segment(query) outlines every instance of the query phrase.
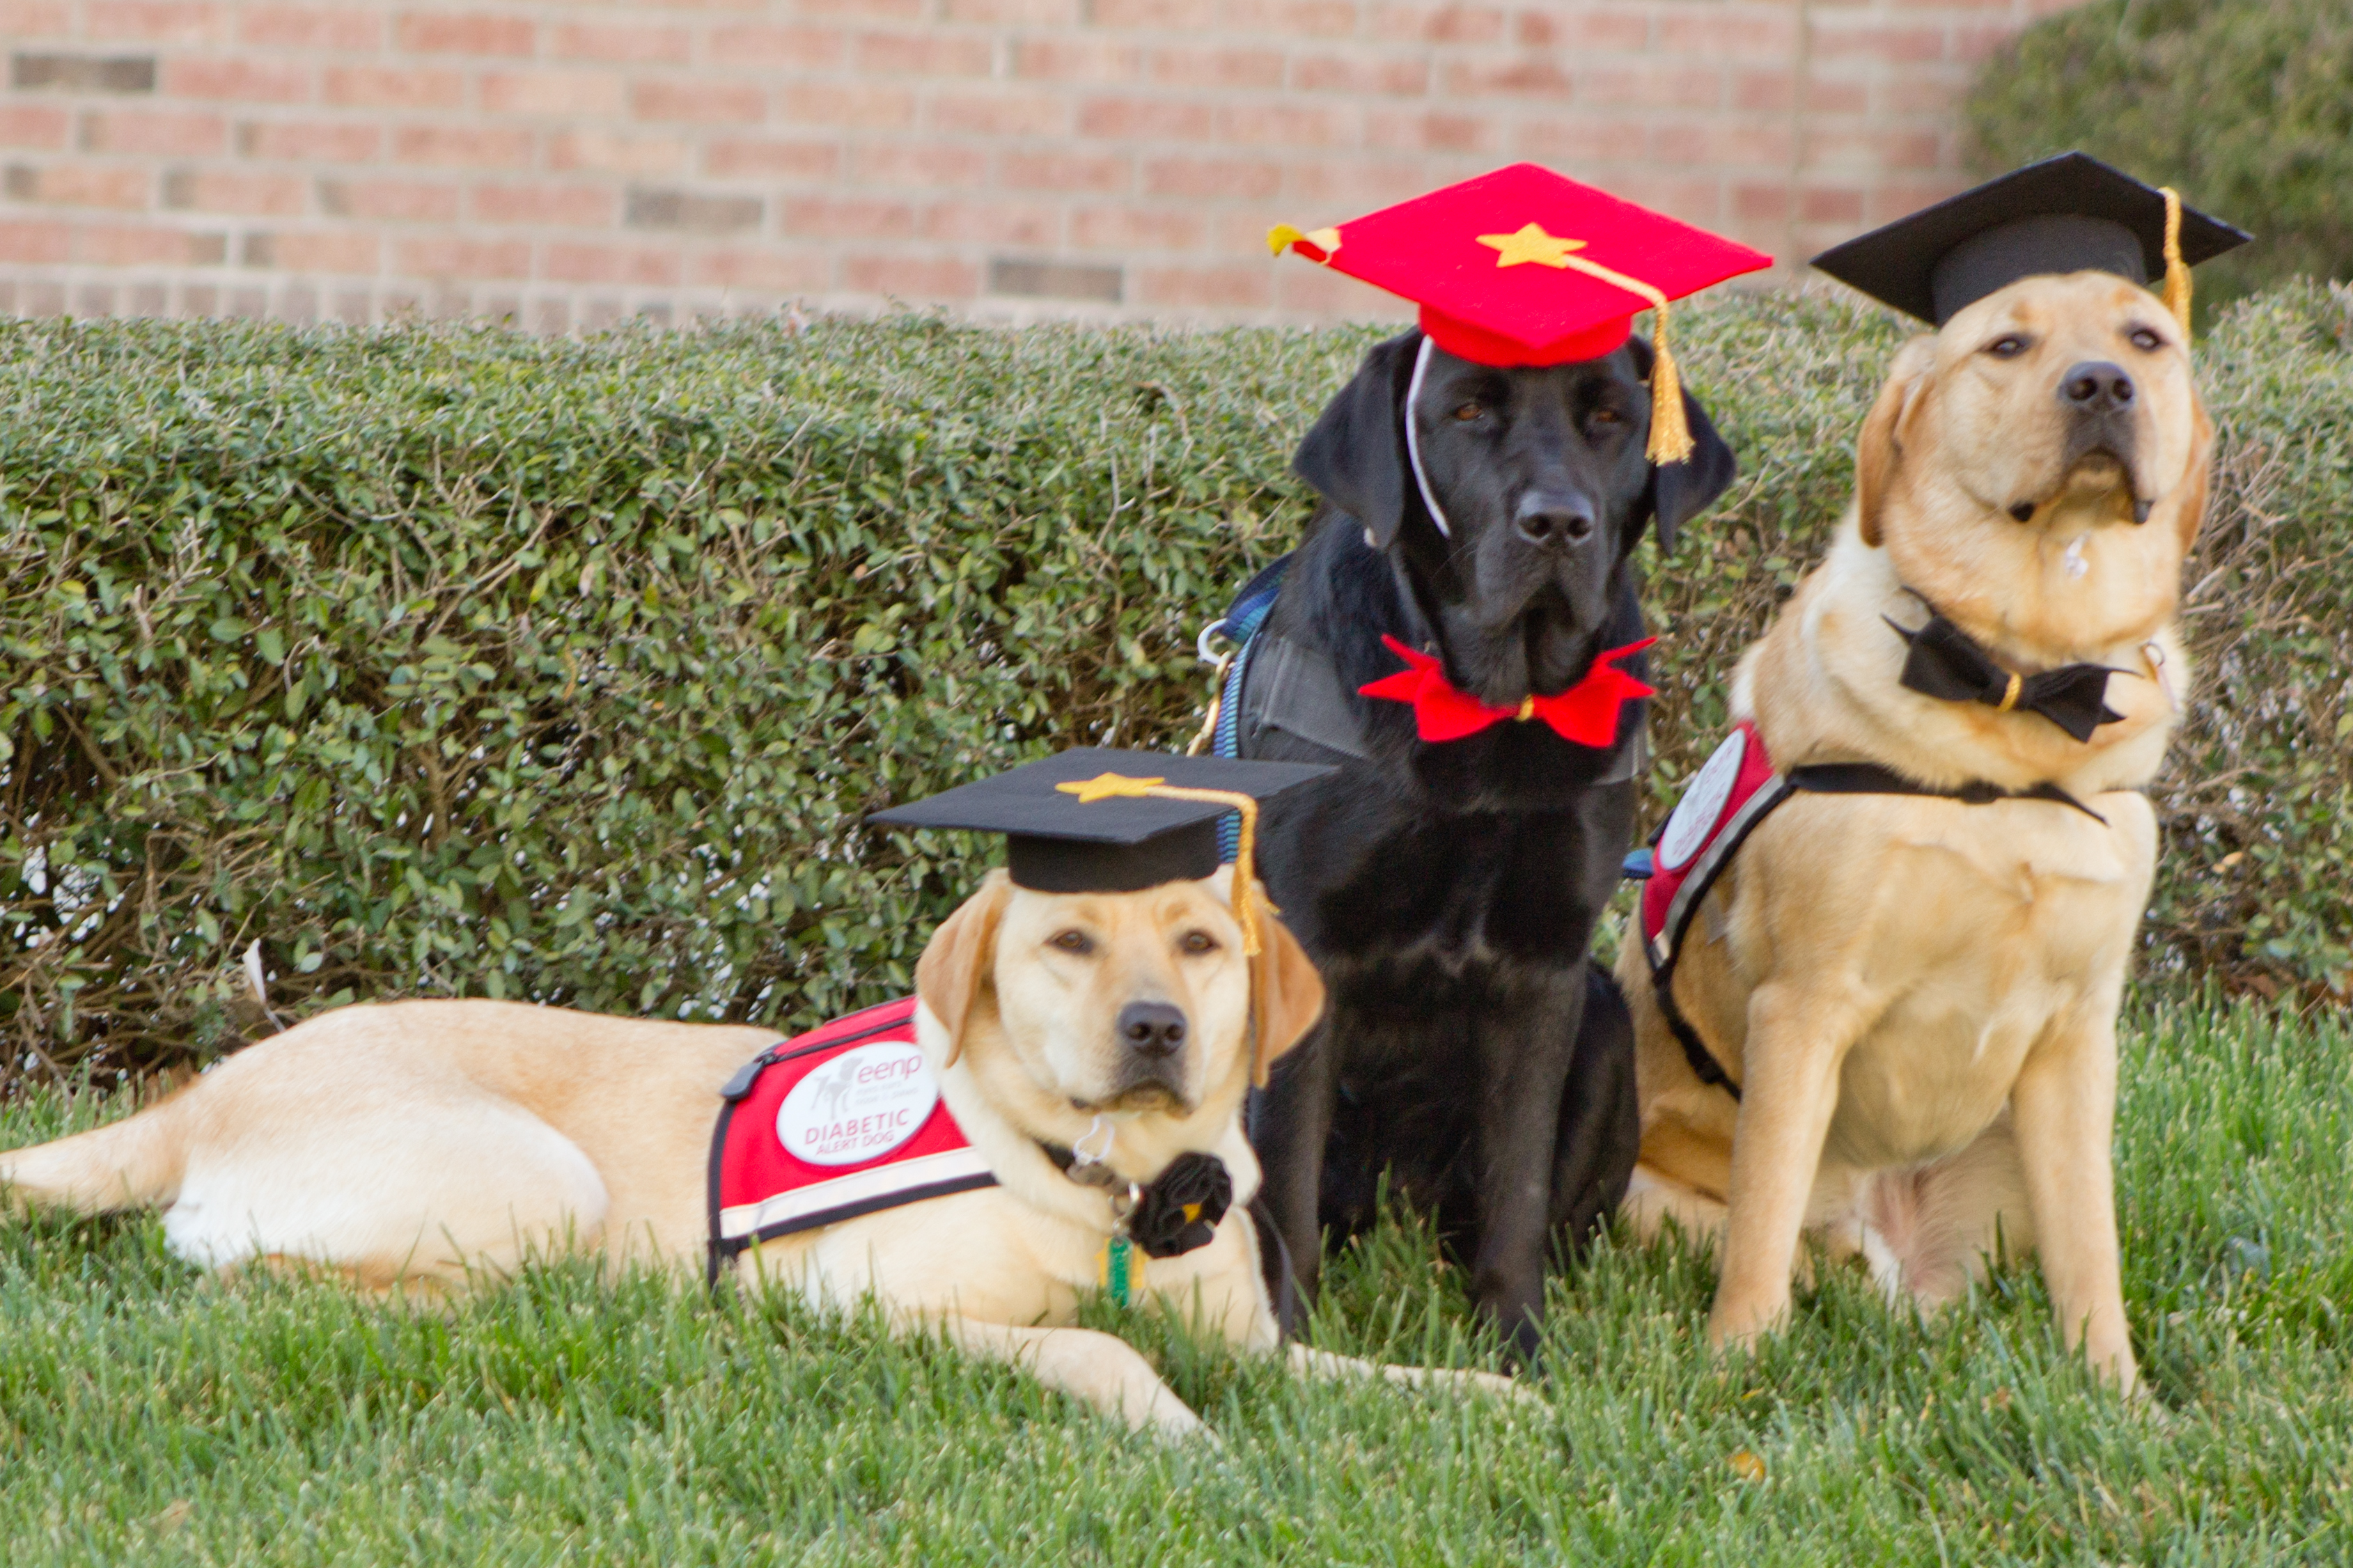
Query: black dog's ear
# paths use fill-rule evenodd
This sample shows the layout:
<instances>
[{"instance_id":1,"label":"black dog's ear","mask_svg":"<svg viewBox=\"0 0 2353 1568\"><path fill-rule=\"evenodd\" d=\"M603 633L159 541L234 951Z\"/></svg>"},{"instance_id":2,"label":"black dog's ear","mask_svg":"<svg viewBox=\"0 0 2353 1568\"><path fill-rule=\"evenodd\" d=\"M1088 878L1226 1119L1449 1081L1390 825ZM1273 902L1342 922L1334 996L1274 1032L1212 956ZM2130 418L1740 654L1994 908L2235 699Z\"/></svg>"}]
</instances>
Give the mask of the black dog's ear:
<instances>
[{"instance_id":1,"label":"black dog's ear","mask_svg":"<svg viewBox=\"0 0 2353 1568\"><path fill-rule=\"evenodd\" d=\"M1681 393L1685 416L1694 444L1692 455L1681 463L1653 465L1642 508L1655 524L1661 555L1673 552L1681 526L1723 494L1737 475L1736 458L1687 388ZM1655 355L1649 342L1638 335L1628 341L1639 372L1646 378L1651 373Z\"/></svg>"},{"instance_id":2,"label":"black dog's ear","mask_svg":"<svg viewBox=\"0 0 2353 1568\"><path fill-rule=\"evenodd\" d=\"M1377 345L1367 353L1356 376L1325 407L1294 455L1292 469L1366 528L1377 548L1386 547L1396 535L1404 517L1409 475L1401 420L1405 397L1421 336L1417 330Z\"/></svg>"}]
</instances>

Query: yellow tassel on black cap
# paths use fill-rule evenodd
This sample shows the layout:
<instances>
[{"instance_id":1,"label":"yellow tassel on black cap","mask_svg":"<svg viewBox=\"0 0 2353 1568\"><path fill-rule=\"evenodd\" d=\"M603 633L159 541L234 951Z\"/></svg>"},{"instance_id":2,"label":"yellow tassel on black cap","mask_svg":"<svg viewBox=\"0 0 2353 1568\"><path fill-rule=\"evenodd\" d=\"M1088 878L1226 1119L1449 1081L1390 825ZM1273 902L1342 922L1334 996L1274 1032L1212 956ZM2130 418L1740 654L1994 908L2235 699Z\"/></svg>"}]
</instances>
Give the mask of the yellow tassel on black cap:
<instances>
[{"instance_id":1,"label":"yellow tassel on black cap","mask_svg":"<svg viewBox=\"0 0 2353 1568\"><path fill-rule=\"evenodd\" d=\"M1256 888L1254 846L1259 801L1244 792L1168 785L1162 777L1136 777L1107 772L1092 780L1059 783L1055 790L1076 796L1082 804L1121 798L1157 798L1224 805L1240 813L1240 827L1235 858L1231 904L1243 933L1245 956L1257 957L1263 951Z\"/></svg>"},{"instance_id":2,"label":"yellow tassel on black cap","mask_svg":"<svg viewBox=\"0 0 2353 1568\"><path fill-rule=\"evenodd\" d=\"M2165 268L2162 289L2162 298L2180 326L2187 344L2190 330L2192 289L2190 272L2182 257L2179 240L2182 204L2176 191L2169 186L2159 188L2165 202L2165 224L2163 244Z\"/></svg>"}]
</instances>

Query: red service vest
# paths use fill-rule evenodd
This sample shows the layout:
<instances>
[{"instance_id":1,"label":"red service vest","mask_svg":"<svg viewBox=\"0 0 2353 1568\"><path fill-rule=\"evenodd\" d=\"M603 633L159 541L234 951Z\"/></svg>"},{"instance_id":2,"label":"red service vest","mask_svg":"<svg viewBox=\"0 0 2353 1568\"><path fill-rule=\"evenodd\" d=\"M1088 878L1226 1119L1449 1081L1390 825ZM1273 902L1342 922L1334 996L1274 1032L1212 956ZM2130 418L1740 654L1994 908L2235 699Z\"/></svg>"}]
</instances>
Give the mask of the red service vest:
<instances>
[{"instance_id":1,"label":"red service vest","mask_svg":"<svg viewBox=\"0 0 2353 1568\"><path fill-rule=\"evenodd\" d=\"M944 1100L914 1036L915 998L907 998L866 1009L773 1046L753 1059L724 1089L710 1155L709 1200L712 1269L755 1243L919 1200L997 1184L988 1165L963 1133Z\"/></svg>"}]
</instances>

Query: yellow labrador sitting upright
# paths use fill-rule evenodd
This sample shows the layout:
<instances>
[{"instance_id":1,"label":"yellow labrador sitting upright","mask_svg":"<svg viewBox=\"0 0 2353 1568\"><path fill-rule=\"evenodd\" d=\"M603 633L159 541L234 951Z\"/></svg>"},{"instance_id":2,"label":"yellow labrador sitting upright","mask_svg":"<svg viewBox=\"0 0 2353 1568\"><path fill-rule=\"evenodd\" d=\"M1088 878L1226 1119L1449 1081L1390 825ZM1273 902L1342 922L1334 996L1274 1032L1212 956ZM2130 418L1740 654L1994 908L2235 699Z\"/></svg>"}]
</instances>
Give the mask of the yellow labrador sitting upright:
<instances>
[{"instance_id":1,"label":"yellow labrador sitting upright","mask_svg":"<svg viewBox=\"0 0 2353 1568\"><path fill-rule=\"evenodd\" d=\"M1902 348L1859 437L1856 498L1824 559L1736 668L1730 702L1738 728L1699 774L1656 842L1640 922L1618 965L1637 1024L1641 1154L1623 1208L1645 1234L1667 1220L1722 1241L1711 1338L1744 1342L1784 1319L1801 1233L1811 1228L1837 1253L1861 1250L1885 1288L1931 1306L1960 1295L1993 1249L2039 1250L2064 1340L2128 1391L2137 1374L2121 1295L2110 1156L2117 1063L2114 1025L2155 862L2157 823L2144 795L2183 705L2189 675L2174 626L2179 575L2205 503L2211 431L2190 380L2185 264L2233 244L2232 231L2090 160L2073 155L2021 172L1820 258L1816 264L1940 325ZM2179 316L2141 284L2148 259L2170 254Z\"/></svg>"},{"instance_id":2,"label":"yellow labrador sitting upright","mask_svg":"<svg viewBox=\"0 0 2353 1568\"><path fill-rule=\"evenodd\" d=\"M1082 1298L1102 1284L1257 1353L1279 1345L1248 1205L1261 1176L1239 1121L1246 1090L1315 1021L1324 994L1315 972L1247 873L1218 868L1217 817L1326 769L1089 750L1065 754L885 816L892 820L1014 830L1009 860L941 926L920 957L915 1005L869 1010L839 1055L758 1028L630 1020L497 1002L418 1001L342 1008L239 1052L166 1101L105 1128L0 1156L0 1177L15 1200L83 1213L156 1205L175 1254L223 1272L257 1265L339 1271L364 1289L446 1291L512 1271L527 1255L573 1249L609 1261L720 1268L837 1309L873 1297L899 1329L934 1327L968 1352L1006 1360L1137 1427L1183 1434L1200 1425L1136 1351L1111 1335L1068 1326ZM1377 1367L1292 1346L1298 1369L1514 1387L1487 1374ZM723 1193L724 1164L772 1176L792 1165L806 1185ZM815 1055L825 1060L771 1107L757 1085Z\"/></svg>"}]
</instances>

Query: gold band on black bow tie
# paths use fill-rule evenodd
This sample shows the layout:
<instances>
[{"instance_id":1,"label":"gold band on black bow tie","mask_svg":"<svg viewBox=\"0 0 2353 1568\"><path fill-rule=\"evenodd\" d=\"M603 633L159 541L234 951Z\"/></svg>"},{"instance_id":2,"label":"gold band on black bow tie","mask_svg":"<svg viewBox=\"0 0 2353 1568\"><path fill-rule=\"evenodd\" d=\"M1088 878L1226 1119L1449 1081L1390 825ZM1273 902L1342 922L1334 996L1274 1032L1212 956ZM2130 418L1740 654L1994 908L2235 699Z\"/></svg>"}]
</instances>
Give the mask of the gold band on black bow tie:
<instances>
[{"instance_id":1,"label":"gold band on black bow tie","mask_svg":"<svg viewBox=\"0 0 2353 1568\"><path fill-rule=\"evenodd\" d=\"M2105 698L2108 678L2123 671L2082 662L2029 675L2005 668L1956 624L1931 607L1931 619L1916 630L1886 622L1909 645L1899 683L1908 689L1946 700L1979 702L2001 711L2025 710L2047 719L2079 742L2088 742L2099 725L2121 721L2125 716L2107 707Z\"/></svg>"}]
</instances>

